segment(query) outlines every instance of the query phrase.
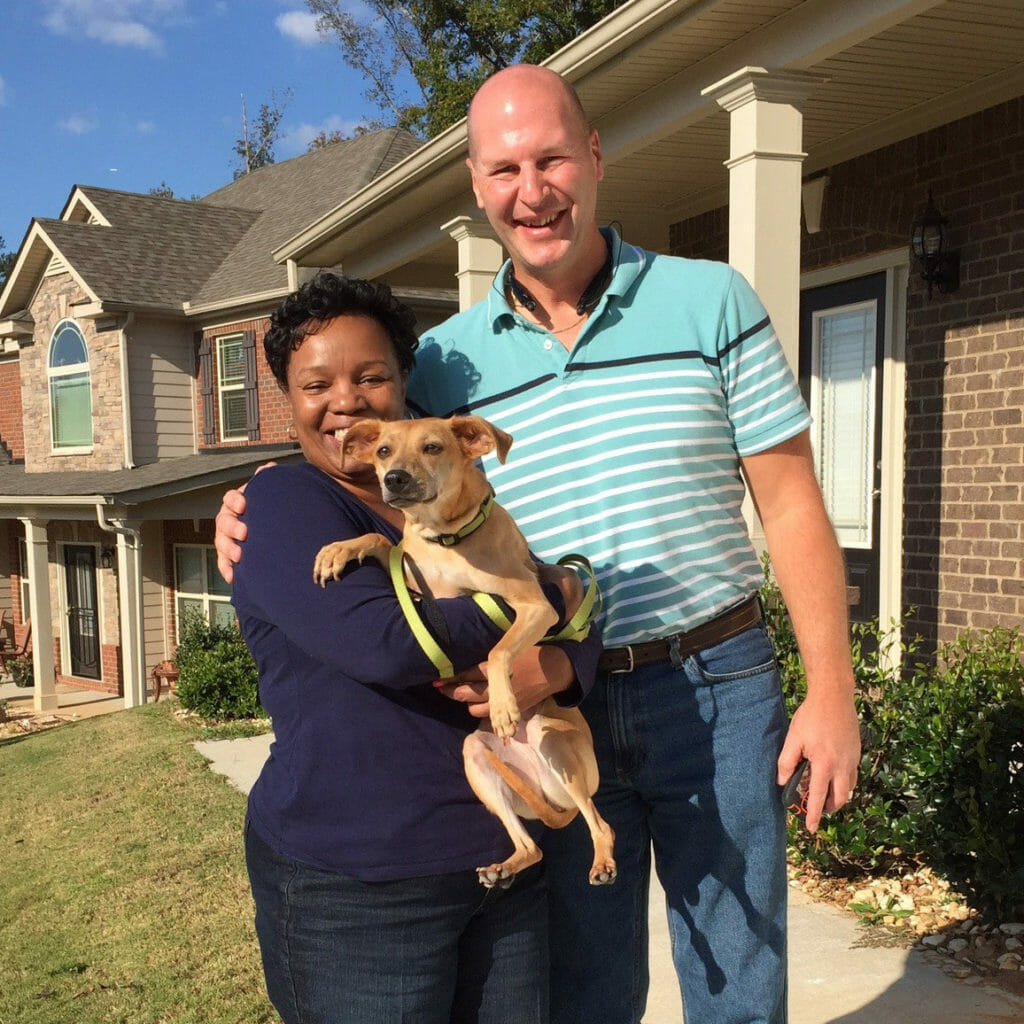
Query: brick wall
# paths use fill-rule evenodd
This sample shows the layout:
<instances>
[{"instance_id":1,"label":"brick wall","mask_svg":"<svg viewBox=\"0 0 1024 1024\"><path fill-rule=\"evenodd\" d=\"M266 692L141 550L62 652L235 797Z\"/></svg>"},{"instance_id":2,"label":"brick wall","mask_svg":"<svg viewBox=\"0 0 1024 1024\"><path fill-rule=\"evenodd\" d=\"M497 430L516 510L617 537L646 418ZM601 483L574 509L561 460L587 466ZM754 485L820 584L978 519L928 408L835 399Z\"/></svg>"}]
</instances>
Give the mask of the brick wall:
<instances>
[{"instance_id":1,"label":"brick wall","mask_svg":"<svg viewBox=\"0 0 1024 1024\"><path fill-rule=\"evenodd\" d=\"M909 285L907 325L903 601L918 610L905 620L931 643L949 640L965 627L1018 626L1024 619L1024 189L1024 99L1020 98L829 169L820 233L802 236L803 270L851 261L872 253L908 244L913 220L922 211L931 187L937 206L949 222L949 245L961 251L961 287L955 294L927 296L927 288L914 271ZM674 226L669 238L677 255L722 257L727 249L727 219L723 210Z\"/></svg>"},{"instance_id":2,"label":"brick wall","mask_svg":"<svg viewBox=\"0 0 1024 1024\"><path fill-rule=\"evenodd\" d=\"M15 358L0 364L0 442L13 460L23 460L25 452L19 359ZM5 456L0 450L0 460Z\"/></svg>"}]
</instances>

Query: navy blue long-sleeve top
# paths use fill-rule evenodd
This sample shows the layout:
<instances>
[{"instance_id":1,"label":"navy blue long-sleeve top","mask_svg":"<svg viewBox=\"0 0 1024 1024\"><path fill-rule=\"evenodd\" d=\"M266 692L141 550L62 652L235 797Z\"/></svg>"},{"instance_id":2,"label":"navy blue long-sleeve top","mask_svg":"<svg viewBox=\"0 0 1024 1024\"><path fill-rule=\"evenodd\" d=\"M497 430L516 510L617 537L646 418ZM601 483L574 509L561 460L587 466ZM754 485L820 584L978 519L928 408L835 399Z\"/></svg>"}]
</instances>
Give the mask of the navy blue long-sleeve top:
<instances>
[{"instance_id":1,"label":"navy blue long-sleeve top","mask_svg":"<svg viewBox=\"0 0 1024 1024\"><path fill-rule=\"evenodd\" d=\"M241 561L236 567L232 598L243 634L258 666L261 701L272 718L275 736L268 759L249 796L251 826L277 851L303 863L370 881L467 870L507 857L512 846L502 826L477 800L464 777L461 748L466 734L479 725L464 708L432 687L438 673L417 643L400 609L387 573L374 561L347 570L342 579L321 588L311 578L315 555L323 544L376 531L398 542L398 531L321 471L308 464L268 468L249 482L245 517L249 532ZM458 672L483 661L500 634L469 597L438 601L452 638L447 653ZM596 635L580 644L564 644L584 693L591 686L601 645Z\"/></svg>"}]
</instances>

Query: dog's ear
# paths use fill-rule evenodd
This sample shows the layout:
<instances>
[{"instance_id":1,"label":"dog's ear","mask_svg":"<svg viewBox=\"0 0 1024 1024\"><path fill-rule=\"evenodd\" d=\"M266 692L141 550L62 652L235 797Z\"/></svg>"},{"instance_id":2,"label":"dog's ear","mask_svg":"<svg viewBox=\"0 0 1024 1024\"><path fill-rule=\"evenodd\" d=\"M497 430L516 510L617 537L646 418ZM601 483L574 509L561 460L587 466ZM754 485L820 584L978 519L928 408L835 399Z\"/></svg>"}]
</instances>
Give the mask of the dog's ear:
<instances>
[{"instance_id":1,"label":"dog's ear","mask_svg":"<svg viewBox=\"0 0 1024 1024\"><path fill-rule=\"evenodd\" d=\"M373 456L381 431L381 420L364 419L356 422L346 432L343 444L345 453L361 462L369 464L373 461Z\"/></svg>"},{"instance_id":2,"label":"dog's ear","mask_svg":"<svg viewBox=\"0 0 1024 1024\"><path fill-rule=\"evenodd\" d=\"M469 456L477 458L496 449L499 462L504 463L513 440L511 436L479 416L468 416L450 418L449 424L463 451Z\"/></svg>"}]
</instances>

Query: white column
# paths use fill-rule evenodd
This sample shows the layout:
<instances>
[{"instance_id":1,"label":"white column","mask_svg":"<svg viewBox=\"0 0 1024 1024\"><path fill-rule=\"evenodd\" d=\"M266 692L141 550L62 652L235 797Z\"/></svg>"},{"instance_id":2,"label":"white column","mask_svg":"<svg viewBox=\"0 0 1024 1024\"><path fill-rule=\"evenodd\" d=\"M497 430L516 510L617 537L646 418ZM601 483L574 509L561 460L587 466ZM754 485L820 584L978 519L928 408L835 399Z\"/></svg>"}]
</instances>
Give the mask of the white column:
<instances>
[{"instance_id":1,"label":"white column","mask_svg":"<svg viewBox=\"0 0 1024 1024\"><path fill-rule=\"evenodd\" d=\"M122 520L115 523L119 591L120 635L123 681L124 706L129 709L147 702L147 669L145 662L142 601L143 585L141 559L140 520Z\"/></svg>"},{"instance_id":2,"label":"white column","mask_svg":"<svg viewBox=\"0 0 1024 1024\"><path fill-rule=\"evenodd\" d=\"M703 90L703 94L714 98L730 115L730 157L726 164L730 173L729 262L748 279L763 301L794 371L798 367L799 343L800 220L802 196L802 114L798 104L826 79L800 72L770 72L760 67L746 67Z\"/></svg>"},{"instance_id":3,"label":"white column","mask_svg":"<svg viewBox=\"0 0 1024 1024\"><path fill-rule=\"evenodd\" d=\"M53 648L53 634L49 572L47 524L43 521L23 519L29 568L29 608L22 611L26 618L31 619L32 637L31 641L34 678L33 707L37 712L54 711L58 709Z\"/></svg>"},{"instance_id":4,"label":"white column","mask_svg":"<svg viewBox=\"0 0 1024 1024\"><path fill-rule=\"evenodd\" d=\"M458 248L458 269L456 273L459 285L459 301L460 311L464 311L485 297L497 272L504 261L503 250L488 222L463 215L442 225L441 230L446 232L456 241Z\"/></svg>"}]
</instances>

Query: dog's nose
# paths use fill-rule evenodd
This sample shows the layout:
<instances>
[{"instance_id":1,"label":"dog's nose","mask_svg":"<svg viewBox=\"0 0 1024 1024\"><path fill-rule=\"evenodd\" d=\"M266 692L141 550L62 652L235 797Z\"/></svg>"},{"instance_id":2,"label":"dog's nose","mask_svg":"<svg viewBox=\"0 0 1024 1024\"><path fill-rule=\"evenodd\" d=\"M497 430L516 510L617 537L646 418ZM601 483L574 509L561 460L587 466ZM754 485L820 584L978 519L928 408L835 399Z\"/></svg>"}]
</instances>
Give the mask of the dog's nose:
<instances>
[{"instance_id":1,"label":"dog's nose","mask_svg":"<svg viewBox=\"0 0 1024 1024\"><path fill-rule=\"evenodd\" d=\"M383 482L385 487L391 492L399 495L405 492L409 488L413 481L411 474L404 470L398 469L392 469L385 474Z\"/></svg>"}]
</instances>

